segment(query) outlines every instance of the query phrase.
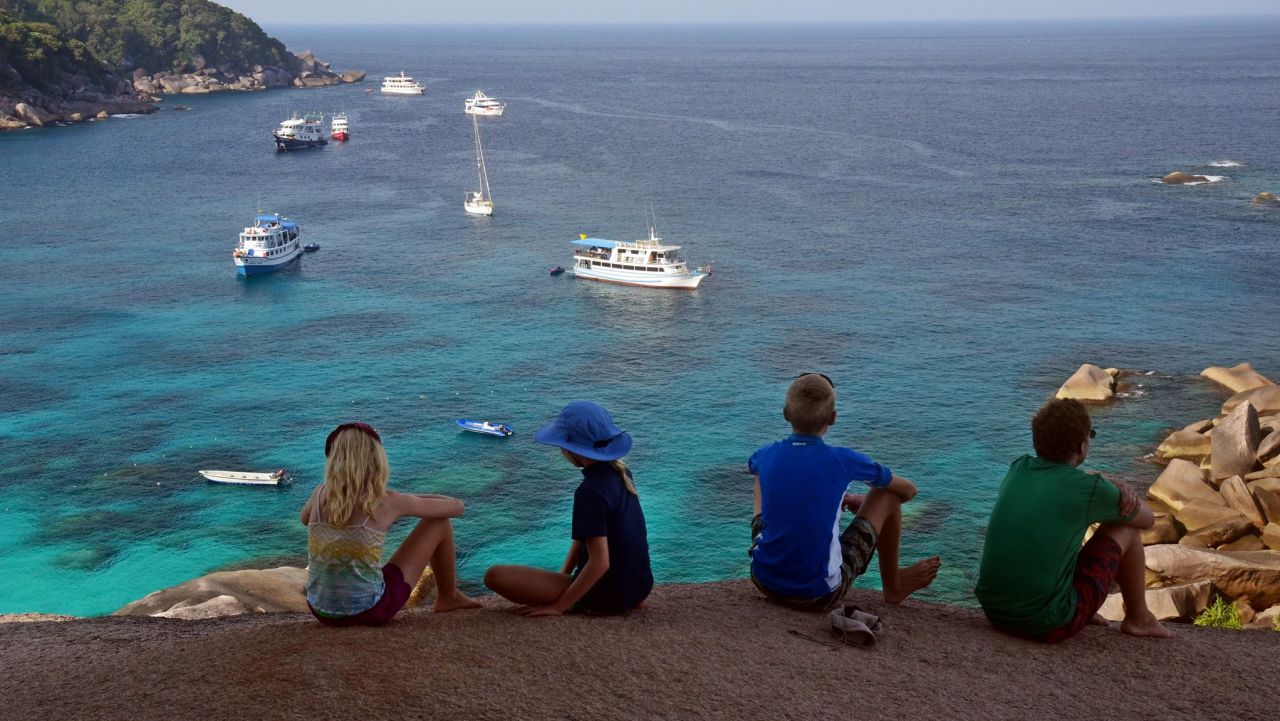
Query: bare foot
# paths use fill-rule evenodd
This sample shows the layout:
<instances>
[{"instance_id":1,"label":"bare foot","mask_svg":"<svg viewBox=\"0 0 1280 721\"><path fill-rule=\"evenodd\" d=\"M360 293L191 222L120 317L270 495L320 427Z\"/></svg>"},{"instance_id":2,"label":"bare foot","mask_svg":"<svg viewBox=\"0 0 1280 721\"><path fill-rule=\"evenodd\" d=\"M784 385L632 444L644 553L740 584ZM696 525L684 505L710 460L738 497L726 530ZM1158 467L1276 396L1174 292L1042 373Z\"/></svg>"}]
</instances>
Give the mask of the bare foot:
<instances>
[{"instance_id":1,"label":"bare foot","mask_svg":"<svg viewBox=\"0 0 1280 721\"><path fill-rule=\"evenodd\" d=\"M444 613L456 610L482 608L482 604L475 600L463 594L461 591L456 590L452 593L445 596L438 596L433 605L432 609L434 613Z\"/></svg>"},{"instance_id":2,"label":"bare foot","mask_svg":"<svg viewBox=\"0 0 1280 721\"><path fill-rule=\"evenodd\" d=\"M1161 638L1174 638L1174 633L1162 625L1152 614L1148 613L1144 618L1132 619L1126 616L1121 625L1121 631L1126 634L1135 636Z\"/></svg>"},{"instance_id":3,"label":"bare foot","mask_svg":"<svg viewBox=\"0 0 1280 721\"><path fill-rule=\"evenodd\" d=\"M1105 626L1109 626L1109 621L1100 614L1095 614L1090 621L1090 624L1094 625Z\"/></svg>"},{"instance_id":4,"label":"bare foot","mask_svg":"<svg viewBox=\"0 0 1280 721\"><path fill-rule=\"evenodd\" d=\"M896 589L892 592L886 589L883 594L884 600L888 603L895 604L900 603L913 593L930 585L935 579L941 564L939 557L935 556L920 561L908 567L899 569L896 576Z\"/></svg>"}]
</instances>

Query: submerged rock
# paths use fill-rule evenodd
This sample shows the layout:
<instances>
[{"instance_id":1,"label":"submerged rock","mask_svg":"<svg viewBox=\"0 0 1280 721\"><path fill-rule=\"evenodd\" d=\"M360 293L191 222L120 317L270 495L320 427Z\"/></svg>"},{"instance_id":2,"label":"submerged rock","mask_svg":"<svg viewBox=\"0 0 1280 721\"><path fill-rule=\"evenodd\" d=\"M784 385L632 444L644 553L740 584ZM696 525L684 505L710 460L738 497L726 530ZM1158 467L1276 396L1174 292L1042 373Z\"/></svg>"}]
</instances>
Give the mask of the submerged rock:
<instances>
[{"instance_id":1,"label":"submerged rock","mask_svg":"<svg viewBox=\"0 0 1280 721\"><path fill-rule=\"evenodd\" d=\"M1264 191L1259 193L1252 199L1252 203L1262 205L1280 205L1280 198L1270 192Z\"/></svg>"},{"instance_id":2,"label":"submerged rock","mask_svg":"<svg viewBox=\"0 0 1280 721\"><path fill-rule=\"evenodd\" d=\"M1164 176L1161 181L1167 184L1175 184L1198 183L1209 182L1209 178L1202 175L1194 175L1179 171L1175 171Z\"/></svg>"}]
</instances>

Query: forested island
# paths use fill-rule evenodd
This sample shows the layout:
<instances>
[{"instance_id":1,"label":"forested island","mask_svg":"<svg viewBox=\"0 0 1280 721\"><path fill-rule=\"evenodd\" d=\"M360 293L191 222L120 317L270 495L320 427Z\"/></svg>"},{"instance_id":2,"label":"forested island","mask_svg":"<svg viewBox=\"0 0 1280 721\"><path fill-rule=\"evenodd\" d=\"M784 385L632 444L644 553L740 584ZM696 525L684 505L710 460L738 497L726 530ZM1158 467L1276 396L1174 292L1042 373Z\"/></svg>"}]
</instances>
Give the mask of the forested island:
<instances>
[{"instance_id":1,"label":"forested island","mask_svg":"<svg viewBox=\"0 0 1280 721\"><path fill-rule=\"evenodd\" d=\"M295 55L244 15L207 0L0 0L0 130L104 117L118 113L152 112L163 95L290 87L315 87L363 80L363 71L333 72L308 51Z\"/></svg>"}]
</instances>

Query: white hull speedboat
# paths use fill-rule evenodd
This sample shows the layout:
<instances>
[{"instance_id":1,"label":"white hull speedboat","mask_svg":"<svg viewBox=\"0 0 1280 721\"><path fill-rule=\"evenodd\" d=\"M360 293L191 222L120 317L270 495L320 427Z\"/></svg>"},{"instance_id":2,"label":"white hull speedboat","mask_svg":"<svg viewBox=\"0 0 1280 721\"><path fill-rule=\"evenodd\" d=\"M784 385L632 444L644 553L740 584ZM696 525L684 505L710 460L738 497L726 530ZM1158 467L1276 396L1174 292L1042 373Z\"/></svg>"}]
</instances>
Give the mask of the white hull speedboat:
<instances>
[{"instance_id":1,"label":"white hull speedboat","mask_svg":"<svg viewBox=\"0 0 1280 721\"><path fill-rule=\"evenodd\" d=\"M473 115L472 120L475 145L479 190L466 193L464 200L464 209L468 214L491 216L494 210L494 204L490 192L487 168L483 154L478 123Z\"/></svg>"},{"instance_id":2,"label":"white hull speedboat","mask_svg":"<svg viewBox=\"0 0 1280 721\"><path fill-rule=\"evenodd\" d=\"M411 77L402 72L397 76L385 76L380 90L382 94L410 95L423 95L425 92L425 87L418 83Z\"/></svg>"},{"instance_id":3,"label":"white hull speedboat","mask_svg":"<svg viewBox=\"0 0 1280 721\"><path fill-rule=\"evenodd\" d=\"M501 116L505 109L505 104L492 98L488 98L482 91L478 90L474 96L464 101L464 111L466 114L482 116Z\"/></svg>"},{"instance_id":4,"label":"white hull speedboat","mask_svg":"<svg viewBox=\"0 0 1280 721\"><path fill-rule=\"evenodd\" d=\"M212 482L237 485L277 486L284 482L287 476L285 469L281 469L270 473L232 471L212 470L198 470L199 474Z\"/></svg>"},{"instance_id":5,"label":"white hull speedboat","mask_svg":"<svg viewBox=\"0 0 1280 721\"><path fill-rule=\"evenodd\" d=\"M514 429L502 424L493 424L488 421L480 421L464 419L456 419L456 423L462 430L470 432L501 437L507 437L514 433Z\"/></svg>"},{"instance_id":6,"label":"white hull speedboat","mask_svg":"<svg viewBox=\"0 0 1280 721\"><path fill-rule=\"evenodd\" d=\"M691 270L679 254L680 246L664 244L652 225L647 239L626 242L592 238L583 235L572 243L580 247L574 250L573 273L576 278L633 286L693 290L712 272L709 265Z\"/></svg>"}]
</instances>

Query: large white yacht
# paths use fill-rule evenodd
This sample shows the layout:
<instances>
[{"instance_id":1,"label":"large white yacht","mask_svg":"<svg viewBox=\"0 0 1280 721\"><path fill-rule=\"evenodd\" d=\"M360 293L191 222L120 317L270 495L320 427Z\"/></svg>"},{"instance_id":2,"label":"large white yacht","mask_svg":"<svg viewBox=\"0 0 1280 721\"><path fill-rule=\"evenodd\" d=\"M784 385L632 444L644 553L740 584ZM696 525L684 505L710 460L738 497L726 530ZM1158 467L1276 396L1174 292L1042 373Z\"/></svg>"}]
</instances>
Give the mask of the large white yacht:
<instances>
[{"instance_id":1,"label":"large white yacht","mask_svg":"<svg viewBox=\"0 0 1280 721\"><path fill-rule=\"evenodd\" d=\"M694 289L710 274L710 266L699 267L691 271L679 255L680 246L664 244L656 234L656 229L650 225L648 238L631 242L615 241L583 236L572 242L579 247L574 250L573 270L575 277L619 284L659 288Z\"/></svg>"},{"instance_id":2,"label":"large white yacht","mask_svg":"<svg viewBox=\"0 0 1280 721\"><path fill-rule=\"evenodd\" d=\"M282 151L325 146L327 142L323 125L323 115L318 113L308 113L301 118L295 113L292 118L281 123L273 133L277 151Z\"/></svg>"},{"instance_id":3,"label":"large white yacht","mask_svg":"<svg viewBox=\"0 0 1280 721\"><path fill-rule=\"evenodd\" d=\"M238 275L250 275L270 273L281 269L298 258L303 252L300 242L300 229L297 223L276 213L259 213L255 218L254 224L244 229L233 252L233 260Z\"/></svg>"},{"instance_id":4,"label":"large white yacht","mask_svg":"<svg viewBox=\"0 0 1280 721\"><path fill-rule=\"evenodd\" d=\"M396 76L385 76L381 88L381 93L386 94L417 95L421 95L425 93L425 87L410 77L402 71Z\"/></svg>"},{"instance_id":5,"label":"large white yacht","mask_svg":"<svg viewBox=\"0 0 1280 721\"><path fill-rule=\"evenodd\" d=\"M505 109L505 105L499 101L488 97L478 89L473 97L465 99L464 104L464 111L466 114L486 116L501 116Z\"/></svg>"}]
</instances>

